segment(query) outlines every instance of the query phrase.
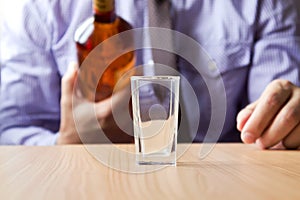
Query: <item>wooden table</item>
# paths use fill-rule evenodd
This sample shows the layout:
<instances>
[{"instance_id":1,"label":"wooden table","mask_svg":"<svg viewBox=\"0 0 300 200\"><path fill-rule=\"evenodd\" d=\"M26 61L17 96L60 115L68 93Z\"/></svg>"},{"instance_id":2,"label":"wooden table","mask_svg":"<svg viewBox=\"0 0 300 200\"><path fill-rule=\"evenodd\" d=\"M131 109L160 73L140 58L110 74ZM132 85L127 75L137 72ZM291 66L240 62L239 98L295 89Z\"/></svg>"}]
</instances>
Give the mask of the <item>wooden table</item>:
<instances>
[{"instance_id":1,"label":"wooden table","mask_svg":"<svg viewBox=\"0 0 300 200\"><path fill-rule=\"evenodd\" d=\"M78 145L45 147L5 146L0 146L0 199L49 199L53 200L60 199L86 199L90 200L97 199L300 199L300 151L262 151L251 145L237 144L217 144L208 156L203 159L199 158L200 144L193 144L179 159L176 167L167 167L153 172L133 174L114 170L98 161L94 156L87 151L85 146ZM109 152L110 163L123 162L128 158ZM108 145L93 145L90 149L106 149ZM117 148L133 150L132 145L119 145ZM180 143L179 148L185 145ZM130 159L126 161L135 163Z\"/></svg>"}]
</instances>

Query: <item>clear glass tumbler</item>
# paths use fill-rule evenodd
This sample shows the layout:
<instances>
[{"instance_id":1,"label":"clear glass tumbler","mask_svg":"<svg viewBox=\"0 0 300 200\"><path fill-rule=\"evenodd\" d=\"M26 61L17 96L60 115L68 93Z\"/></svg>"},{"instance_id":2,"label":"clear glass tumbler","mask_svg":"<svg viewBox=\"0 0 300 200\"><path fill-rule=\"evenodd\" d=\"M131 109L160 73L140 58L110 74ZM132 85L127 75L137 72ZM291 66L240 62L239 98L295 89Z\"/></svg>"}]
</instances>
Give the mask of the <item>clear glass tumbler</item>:
<instances>
[{"instance_id":1,"label":"clear glass tumbler","mask_svg":"<svg viewBox=\"0 0 300 200\"><path fill-rule=\"evenodd\" d=\"M136 160L138 164L151 165L176 165L177 132L178 130L179 88L180 76L132 76L131 79L132 104L133 108L133 116L134 130L136 154Z\"/></svg>"}]
</instances>

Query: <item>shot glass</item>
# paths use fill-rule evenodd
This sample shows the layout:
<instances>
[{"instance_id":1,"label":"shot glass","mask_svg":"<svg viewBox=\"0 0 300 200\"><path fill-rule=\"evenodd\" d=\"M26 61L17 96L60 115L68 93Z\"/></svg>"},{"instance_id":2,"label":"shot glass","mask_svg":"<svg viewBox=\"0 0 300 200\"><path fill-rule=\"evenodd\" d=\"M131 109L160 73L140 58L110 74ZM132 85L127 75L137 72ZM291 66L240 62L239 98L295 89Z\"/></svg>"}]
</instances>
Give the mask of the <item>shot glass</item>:
<instances>
[{"instance_id":1,"label":"shot glass","mask_svg":"<svg viewBox=\"0 0 300 200\"><path fill-rule=\"evenodd\" d=\"M139 165L176 165L177 134L178 128L178 118L179 96L179 88L180 76L131 76L131 83L132 103L133 111L133 119L136 155L136 160Z\"/></svg>"}]
</instances>

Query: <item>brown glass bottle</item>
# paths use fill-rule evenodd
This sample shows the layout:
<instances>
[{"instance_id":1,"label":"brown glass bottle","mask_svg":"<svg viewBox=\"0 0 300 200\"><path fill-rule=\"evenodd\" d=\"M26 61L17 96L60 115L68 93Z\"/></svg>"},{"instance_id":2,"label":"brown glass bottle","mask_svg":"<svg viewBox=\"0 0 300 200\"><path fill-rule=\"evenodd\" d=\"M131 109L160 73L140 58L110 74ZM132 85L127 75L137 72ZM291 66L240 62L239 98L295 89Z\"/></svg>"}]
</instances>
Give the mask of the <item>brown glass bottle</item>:
<instances>
[{"instance_id":1,"label":"brown glass bottle","mask_svg":"<svg viewBox=\"0 0 300 200\"><path fill-rule=\"evenodd\" d=\"M92 18L88 19L76 30L75 39L78 55L78 60L80 65L79 82L79 86L84 96L91 101L100 101L112 95L113 90L119 90L129 83L130 73L127 72L134 68L135 60L135 54L133 50L133 39L131 38L124 40L116 38L118 33L132 29L132 26L122 18L116 15L115 10L115 4L114 0L93 0L94 15ZM118 83L118 88L115 89L116 83L122 78L121 84ZM129 50L128 53L122 54L120 56L120 52L124 52L124 50ZM106 40L113 36L115 36L113 40ZM113 60L112 58L117 58Z\"/></svg>"}]
</instances>

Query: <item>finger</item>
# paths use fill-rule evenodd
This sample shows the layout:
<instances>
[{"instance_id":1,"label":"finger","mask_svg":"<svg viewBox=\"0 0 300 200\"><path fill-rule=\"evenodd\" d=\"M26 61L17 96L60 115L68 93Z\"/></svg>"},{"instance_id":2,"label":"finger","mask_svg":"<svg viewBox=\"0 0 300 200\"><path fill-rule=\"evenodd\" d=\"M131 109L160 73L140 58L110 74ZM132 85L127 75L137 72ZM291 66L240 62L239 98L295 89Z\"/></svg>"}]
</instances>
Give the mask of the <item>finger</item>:
<instances>
[{"instance_id":1,"label":"finger","mask_svg":"<svg viewBox=\"0 0 300 200\"><path fill-rule=\"evenodd\" d=\"M74 121L72 113L73 112L72 105L72 95L75 81L77 77L77 66L75 63L71 63L68 67L68 69L62 79L61 90L61 119L60 123L59 136L57 140L57 144L78 143L80 143L80 139L75 129Z\"/></svg>"},{"instance_id":2,"label":"finger","mask_svg":"<svg viewBox=\"0 0 300 200\"><path fill-rule=\"evenodd\" d=\"M283 144L281 140L279 143L275 145L270 148L272 150L286 150L286 149Z\"/></svg>"},{"instance_id":3,"label":"finger","mask_svg":"<svg viewBox=\"0 0 300 200\"><path fill-rule=\"evenodd\" d=\"M102 101L95 103L95 113L97 118L100 119L104 118L110 115L112 111L111 105L112 99L112 97L110 97Z\"/></svg>"},{"instance_id":4,"label":"finger","mask_svg":"<svg viewBox=\"0 0 300 200\"><path fill-rule=\"evenodd\" d=\"M117 111L117 110L121 109L124 111L123 109L126 108L128 109L129 98L128 95L130 94L128 89L125 88L117 92L114 92L112 96L99 102L95 103L95 111L96 115L98 118L102 118L112 114L112 111L113 109Z\"/></svg>"},{"instance_id":5,"label":"finger","mask_svg":"<svg viewBox=\"0 0 300 200\"><path fill-rule=\"evenodd\" d=\"M73 63L70 63L66 72L62 79L62 81L61 90L63 95L61 96L70 95L74 92L73 91L74 87L76 78L77 78L78 70L78 65L76 63L72 62Z\"/></svg>"},{"instance_id":6,"label":"finger","mask_svg":"<svg viewBox=\"0 0 300 200\"><path fill-rule=\"evenodd\" d=\"M283 139L283 143L284 147L286 147L288 149L296 149L300 147L300 124L298 124L291 132L287 137Z\"/></svg>"},{"instance_id":7,"label":"finger","mask_svg":"<svg viewBox=\"0 0 300 200\"><path fill-rule=\"evenodd\" d=\"M260 137L265 129L269 126L274 117L278 112L290 96L292 92L292 86L290 82L282 80L277 80L279 81L274 81L270 84L268 86L260 98L258 103L255 109L250 117L246 123L242 131L242 138L243 142L248 143L246 144L253 143L257 140L256 139Z\"/></svg>"},{"instance_id":8,"label":"finger","mask_svg":"<svg viewBox=\"0 0 300 200\"><path fill-rule=\"evenodd\" d=\"M243 131L242 130L245 124L250 117L254 110L257 104L257 100L256 102L252 103L247 106L242 110L238 113L237 118L237 128L239 131Z\"/></svg>"},{"instance_id":9,"label":"finger","mask_svg":"<svg viewBox=\"0 0 300 200\"><path fill-rule=\"evenodd\" d=\"M294 90L292 95L288 103L283 107L275 118L272 123L266 130L258 140L258 145L262 148L269 148L280 142L282 140L299 124L300 118L300 109L299 105L300 99L300 94L299 90Z\"/></svg>"}]
</instances>

